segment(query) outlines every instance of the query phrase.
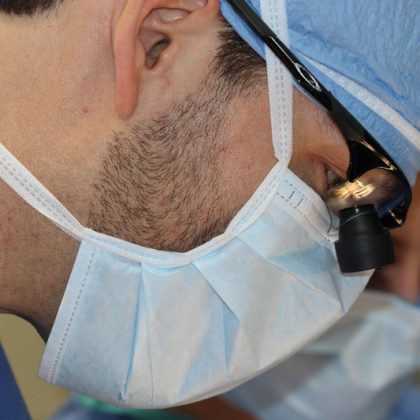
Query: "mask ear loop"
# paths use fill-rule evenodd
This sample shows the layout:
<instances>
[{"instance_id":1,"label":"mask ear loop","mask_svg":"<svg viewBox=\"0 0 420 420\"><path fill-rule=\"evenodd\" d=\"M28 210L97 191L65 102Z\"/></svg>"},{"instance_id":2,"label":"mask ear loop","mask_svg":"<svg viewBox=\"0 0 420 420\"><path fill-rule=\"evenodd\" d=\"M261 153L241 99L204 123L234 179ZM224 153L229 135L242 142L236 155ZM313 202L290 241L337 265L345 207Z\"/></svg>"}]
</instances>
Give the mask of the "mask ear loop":
<instances>
[{"instance_id":1,"label":"mask ear loop","mask_svg":"<svg viewBox=\"0 0 420 420\"><path fill-rule=\"evenodd\" d=\"M26 202L40 213L49 219L68 234L77 240L81 241L84 235L84 228L78 221L34 176L0 143L0 178Z\"/></svg>"}]
</instances>

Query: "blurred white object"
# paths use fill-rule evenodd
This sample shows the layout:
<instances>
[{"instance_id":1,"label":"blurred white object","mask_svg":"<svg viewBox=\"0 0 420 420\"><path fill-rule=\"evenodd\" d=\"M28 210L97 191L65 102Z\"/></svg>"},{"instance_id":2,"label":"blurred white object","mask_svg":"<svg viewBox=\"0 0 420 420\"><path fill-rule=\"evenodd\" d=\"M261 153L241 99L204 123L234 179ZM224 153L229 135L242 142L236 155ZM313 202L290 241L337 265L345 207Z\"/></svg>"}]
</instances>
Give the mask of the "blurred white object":
<instances>
[{"instance_id":1,"label":"blurred white object","mask_svg":"<svg viewBox=\"0 0 420 420\"><path fill-rule=\"evenodd\" d=\"M262 419L307 419L337 420L354 419L363 420L386 419L410 382L410 375L420 367L420 309L393 295L378 292L366 291L359 299L347 315L319 339L307 347L299 354L262 375L225 395L228 400Z\"/></svg>"}]
</instances>

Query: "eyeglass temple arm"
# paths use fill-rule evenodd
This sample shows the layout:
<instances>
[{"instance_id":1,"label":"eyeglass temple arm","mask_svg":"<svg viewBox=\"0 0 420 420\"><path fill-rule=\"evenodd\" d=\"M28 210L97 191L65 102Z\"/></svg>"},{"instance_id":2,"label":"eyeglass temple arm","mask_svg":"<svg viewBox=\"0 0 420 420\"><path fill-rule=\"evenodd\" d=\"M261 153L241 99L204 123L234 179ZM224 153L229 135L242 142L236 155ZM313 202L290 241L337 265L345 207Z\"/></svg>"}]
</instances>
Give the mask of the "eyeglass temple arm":
<instances>
[{"instance_id":1,"label":"eyeglass temple arm","mask_svg":"<svg viewBox=\"0 0 420 420\"><path fill-rule=\"evenodd\" d=\"M282 62L286 67L300 87L324 106L327 110L331 111L331 103L329 93L321 84L297 58L279 39L276 35L265 23L248 4L245 0L227 0L232 7L245 21L248 25L264 42Z\"/></svg>"},{"instance_id":2,"label":"eyeglass temple arm","mask_svg":"<svg viewBox=\"0 0 420 420\"><path fill-rule=\"evenodd\" d=\"M383 149L377 142L343 106L339 101L334 98L331 94L309 71L299 60L279 39L276 35L245 0L227 0L234 10L245 20L248 25L264 42L282 62L290 72L297 83L304 91L311 96L328 110L336 123L347 139L362 139L368 136L370 141L381 154L388 156Z\"/></svg>"}]
</instances>

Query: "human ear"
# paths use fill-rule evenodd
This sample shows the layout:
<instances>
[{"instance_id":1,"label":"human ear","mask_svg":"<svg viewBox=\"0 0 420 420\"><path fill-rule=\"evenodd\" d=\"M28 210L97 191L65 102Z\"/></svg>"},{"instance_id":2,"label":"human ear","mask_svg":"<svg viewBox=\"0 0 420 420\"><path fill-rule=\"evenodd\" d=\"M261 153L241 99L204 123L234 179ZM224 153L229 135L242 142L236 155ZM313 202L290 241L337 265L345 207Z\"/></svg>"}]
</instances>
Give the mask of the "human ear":
<instances>
[{"instance_id":1,"label":"human ear","mask_svg":"<svg viewBox=\"0 0 420 420\"><path fill-rule=\"evenodd\" d=\"M121 120L130 118L136 109L141 83L151 75L157 77L170 66L171 66L176 58L179 47L179 41L186 36L194 36L194 31L203 30L218 15L219 5L219 0L127 0L123 6L115 24L113 43L116 87L116 109Z\"/></svg>"}]
</instances>

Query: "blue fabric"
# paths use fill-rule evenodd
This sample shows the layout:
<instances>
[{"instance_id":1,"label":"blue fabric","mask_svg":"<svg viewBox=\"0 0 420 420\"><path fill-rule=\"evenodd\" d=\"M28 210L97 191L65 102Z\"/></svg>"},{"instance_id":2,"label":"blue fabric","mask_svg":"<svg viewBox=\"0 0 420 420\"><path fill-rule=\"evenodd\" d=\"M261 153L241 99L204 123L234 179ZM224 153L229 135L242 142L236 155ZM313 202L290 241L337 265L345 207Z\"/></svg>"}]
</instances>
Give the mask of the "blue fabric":
<instances>
[{"instance_id":1,"label":"blue fabric","mask_svg":"<svg viewBox=\"0 0 420 420\"><path fill-rule=\"evenodd\" d=\"M388 420L418 420L420 417L420 389L416 388L411 388L404 393L397 405L394 409Z\"/></svg>"},{"instance_id":2,"label":"blue fabric","mask_svg":"<svg viewBox=\"0 0 420 420\"><path fill-rule=\"evenodd\" d=\"M393 126L371 109L338 86L337 82L329 78L319 70L309 66L312 71L321 81L361 122L374 136L390 154L405 173L413 185L416 173L420 171L420 50L420 2L416 0L407 0L399 2L392 0L341 0L324 0L321 4L312 0L287 0L287 9L290 44L292 50L307 64L305 57L312 59L363 87L398 113L414 130L415 141L410 141ZM260 56L264 57L264 46L260 39L248 29L244 29L244 23L226 3L226 0L221 1L221 10L223 15ZM256 11L260 10L260 0L249 0Z\"/></svg>"},{"instance_id":3,"label":"blue fabric","mask_svg":"<svg viewBox=\"0 0 420 420\"><path fill-rule=\"evenodd\" d=\"M16 383L0 342L0 418L3 420L23 420L30 419L30 417Z\"/></svg>"}]
</instances>

